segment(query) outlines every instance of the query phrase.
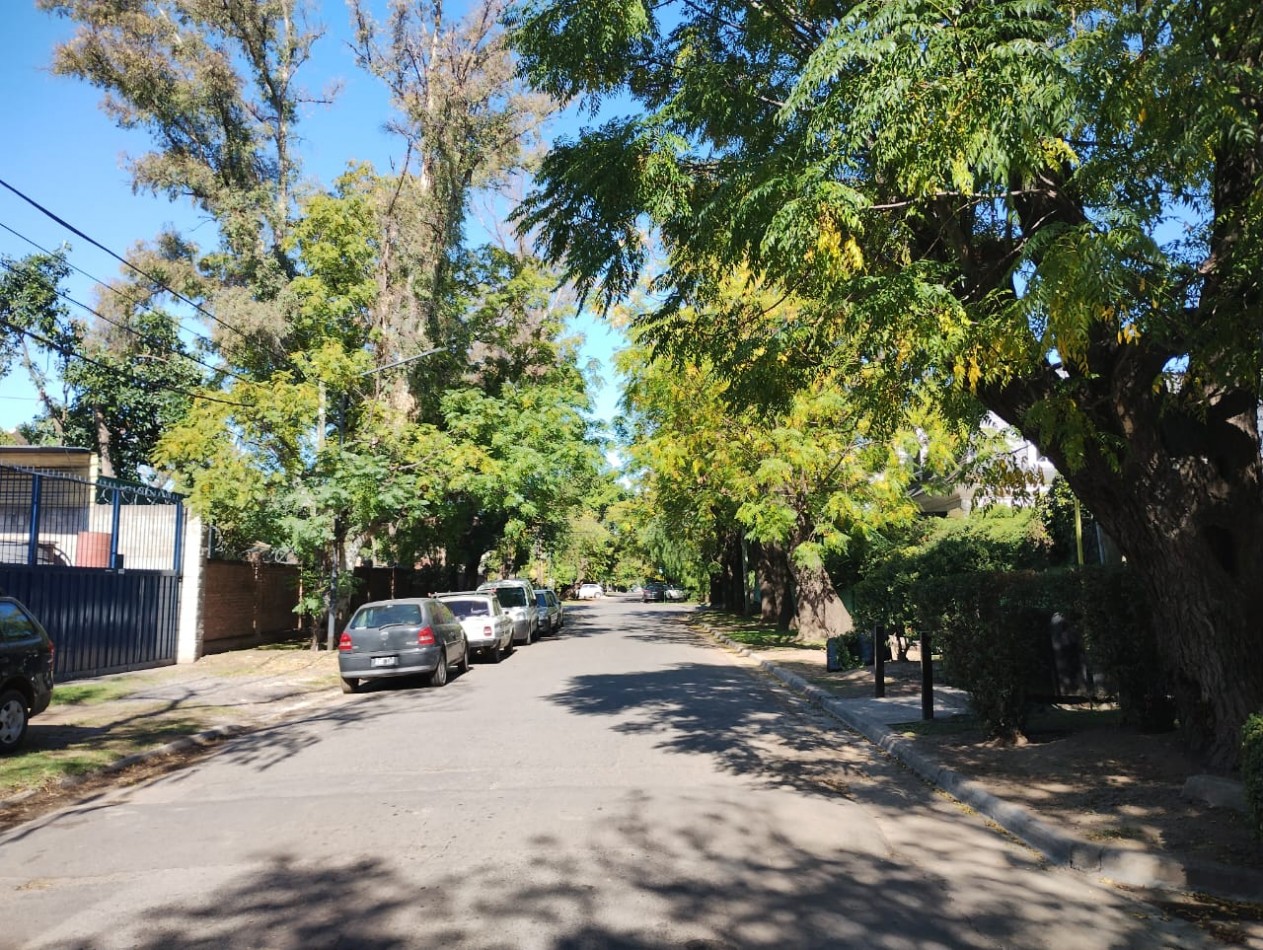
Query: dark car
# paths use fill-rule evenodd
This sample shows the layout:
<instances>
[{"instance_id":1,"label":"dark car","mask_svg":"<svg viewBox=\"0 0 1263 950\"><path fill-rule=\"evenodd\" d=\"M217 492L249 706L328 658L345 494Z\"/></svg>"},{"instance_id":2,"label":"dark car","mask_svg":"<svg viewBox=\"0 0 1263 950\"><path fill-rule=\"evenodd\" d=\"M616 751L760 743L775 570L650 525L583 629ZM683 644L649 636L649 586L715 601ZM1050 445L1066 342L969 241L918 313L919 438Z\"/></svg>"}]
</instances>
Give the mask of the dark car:
<instances>
[{"instance_id":1,"label":"dark car","mask_svg":"<svg viewBox=\"0 0 1263 950\"><path fill-rule=\"evenodd\" d=\"M641 591L641 598L642 602L661 601L665 601L666 597L666 585L660 582L650 581L645 584Z\"/></svg>"},{"instance_id":2,"label":"dark car","mask_svg":"<svg viewBox=\"0 0 1263 950\"><path fill-rule=\"evenodd\" d=\"M564 623L564 610L555 592L550 589L536 589L536 596L541 634L554 634L560 630Z\"/></svg>"},{"instance_id":3,"label":"dark car","mask_svg":"<svg viewBox=\"0 0 1263 950\"><path fill-rule=\"evenodd\" d=\"M448 665L456 663L462 673L469 669L470 649L461 623L447 606L434 598L409 598L368 603L358 609L339 640L339 668L344 692L356 692L363 680L422 674L427 674L431 685L437 687L445 685L448 679Z\"/></svg>"},{"instance_id":4,"label":"dark car","mask_svg":"<svg viewBox=\"0 0 1263 950\"><path fill-rule=\"evenodd\" d=\"M46 631L21 603L10 597L0 597L0 754L11 752L19 746L26 733L29 719L45 710L50 702L53 689L54 646Z\"/></svg>"}]
</instances>

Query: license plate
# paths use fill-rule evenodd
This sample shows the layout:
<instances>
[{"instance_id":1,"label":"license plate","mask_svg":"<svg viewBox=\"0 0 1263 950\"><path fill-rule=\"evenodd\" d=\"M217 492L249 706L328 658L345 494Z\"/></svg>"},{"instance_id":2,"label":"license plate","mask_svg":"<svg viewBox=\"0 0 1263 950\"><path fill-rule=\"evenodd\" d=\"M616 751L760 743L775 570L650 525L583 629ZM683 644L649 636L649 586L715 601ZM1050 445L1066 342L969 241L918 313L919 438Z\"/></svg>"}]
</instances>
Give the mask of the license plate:
<instances>
[{"instance_id":1,"label":"license plate","mask_svg":"<svg viewBox=\"0 0 1263 950\"><path fill-rule=\"evenodd\" d=\"M398 656L384 656L382 657L375 657L371 658L371 667L390 667L398 665Z\"/></svg>"}]
</instances>

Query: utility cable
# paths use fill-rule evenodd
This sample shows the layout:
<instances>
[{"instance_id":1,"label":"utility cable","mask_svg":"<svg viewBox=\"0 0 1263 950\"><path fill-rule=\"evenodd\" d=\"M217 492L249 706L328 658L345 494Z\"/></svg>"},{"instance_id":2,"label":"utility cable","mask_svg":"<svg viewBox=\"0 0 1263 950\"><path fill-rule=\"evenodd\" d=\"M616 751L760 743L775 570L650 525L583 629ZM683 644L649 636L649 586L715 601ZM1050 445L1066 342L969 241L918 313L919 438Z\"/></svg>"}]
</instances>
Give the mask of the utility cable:
<instances>
[{"instance_id":1,"label":"utility cable","mask_svg":"<svg viewBox=\"0 0 1263 950\"><path fill-rule=\"evenodd\" d=\"M114 374L120 369L116 366L112 366L63 346L31 330L16 325L0 317L0 324L10 330L24 335L67 358L77 359ZM188 397L241 408L250 408L247 404L199 393L179 387L167 384L150 387L156 390L174 392ZM133 382L139 382L134 376Z\"/></svg>"},{"instance_id":2,"label":"utility cable","mask_svg":"<svg viewBox=\"0 0 1263 950\"><path fill-rule=\"evenodd\" d=\"M249 339L247 334L223 321L194 301L174 290L164 283L146 272L51 211L0 177L0 185L63 227L85 240L176 298L192 307L219 325L245 339Z\"/></svg>"},{"instance_id":3,"label":"utility cable","mask_svg":"<svg viewBox=\"0 0 1263 950\"><path fill-rule=\"evenodd\" d=\"M251 381L228 369L211 365L190 354L176 349L168 343L146 335L135 328L106 316L92 307L70 296L68 292L55 288L57 296L93 315L105 323L131 334L147 344L163 350L170 355L187 359L214 373L220 373L246 384L251 384ZM18 272L18 266L9 260L0 259L0 263L14 273ZM156 313L152 308L145 308Z\"/></svg>"},{"instance_id":4,"label":"utility cable","mask_svg":"<svg viewBox=\"0 0 1263 950\"><path fill-rule=\"evenodd\" d=\"M0 228L30 245L42 253L51 257L58 256L71 269L122 298L128 299L128 295L114 285L97 277L76 265L65 256L46 248L31 238L0 221ZM182 332L187 333L209 349L215 349L216 345L212 339L183 326L179 319L173 317ZM139 306L150 313L161 313L149 303L135 302Z\"/></svg>"}]
</instances>

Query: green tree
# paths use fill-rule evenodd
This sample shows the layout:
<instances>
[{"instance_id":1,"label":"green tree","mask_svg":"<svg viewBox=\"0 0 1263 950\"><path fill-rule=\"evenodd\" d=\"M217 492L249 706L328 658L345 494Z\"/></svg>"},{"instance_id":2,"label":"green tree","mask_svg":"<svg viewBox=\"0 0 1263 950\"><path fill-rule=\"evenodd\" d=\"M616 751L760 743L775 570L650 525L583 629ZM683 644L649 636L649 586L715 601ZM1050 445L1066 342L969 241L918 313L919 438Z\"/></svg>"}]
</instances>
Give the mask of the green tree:
<instances>
[{"instance_id":1,"label":"green tree","mask_svg":"<svg viewBox=\"0 0 1263 950\"><path fill-rule=\"evenodd\" d=\"M650 246L642 224L651 221L669 256L666 304L655 319L665 344L708 352L719 366L825 363L838 340L856 345L869 371L862 395L875 407L921 379L952 409L982 403L1039 445L1127 556L1154 604L1162 653L1173 675L1182 726L1211 762L1232 764L1242 721L1263 703L1259 616L1263 616L1263 522L1259 342L1263 113L1258 95L1263 36L1257 7L1242 0L1211 4L1022 2L948 5L911 0L784 5L725 0L712 4L530 0L519 11L517 41L530 76L551 95L597 100L628 93L644 110L560 145L548 158L524 221L540 227L543 247L580 285L613 300L632 287ZM684 337L670 332L683 305L706 299L737 266L809 302L760 348L730 345L740 307Z\"/></svg>"}]
</instances>

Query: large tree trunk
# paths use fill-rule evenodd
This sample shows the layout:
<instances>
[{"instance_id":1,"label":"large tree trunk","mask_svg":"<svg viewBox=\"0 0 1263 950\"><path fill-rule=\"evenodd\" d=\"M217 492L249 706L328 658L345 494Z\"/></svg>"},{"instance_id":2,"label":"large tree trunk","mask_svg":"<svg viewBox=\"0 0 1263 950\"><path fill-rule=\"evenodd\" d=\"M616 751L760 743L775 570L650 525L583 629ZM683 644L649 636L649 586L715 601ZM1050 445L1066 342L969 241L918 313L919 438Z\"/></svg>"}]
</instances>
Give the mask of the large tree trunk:
<instances>
[{"instance_id":1,"label":"large tree trunk","mask_svg":"<svg viewBox=\"0 0 1263 950\"><path fill-rule=\"evenodd\" d=\"M788 630L795 612L791 569L784 549L780 544L757 544L752 550L756 560L761 607L761 620L766 623L775 624L779 630Z\"/></svg>"},{"instance_id":2,"label":"large tree trunk","mask_svg":"<svg viewBox=\"0 0 1263 950\"><path fill-rule=\"evenodd\" d=\"M835 588L823 564L804 565L794 555L795 550L810 537L810 525L800 524L797 535L792 541L788 562L796 588L796 639L802 642L818 641L849 632L853 629L853 622L850 614Z\"/></svg>"},{"instance_id":3,"label":"large tree trunk","mask_svg":"<svg viewBox=\"0 0 1263 950\"><path fill-rule=\"evenodd\" d=\"M1138 373L1130 392L1119 394L1124 382L1116 374L1111 418L1098 409L1097 423L1126 437L1128 447L1117 469L1098 456L1075 468L1051 446L1046 452L1117 544L1146 590L1159 647L1189 746L1215 767L1232 767L1239 761L1240 727L1249 714L1263 710L1263 543L1263 504L1259 503L1263 472L1258 450L1258 399L1250 393L1224 393L1212 398L1206 415L1181 412L1171 397L1154 393L1144 373ZM1038 443L1038 431L1024 433Z\"/></svg>"},{"instance_id":4,"label":"large tree trunk","mask_svg":"<svg viewBox=\"0 0 1263 950\"><path fill-rule=\"evenodd\" d=\"M739 613L744 611L745 591L743 572L743 563L740 532L725 532L716 538L719 570L711 574L709 581L710 594L709 601L712 607Z\"/></svg>"}]
</instances>

